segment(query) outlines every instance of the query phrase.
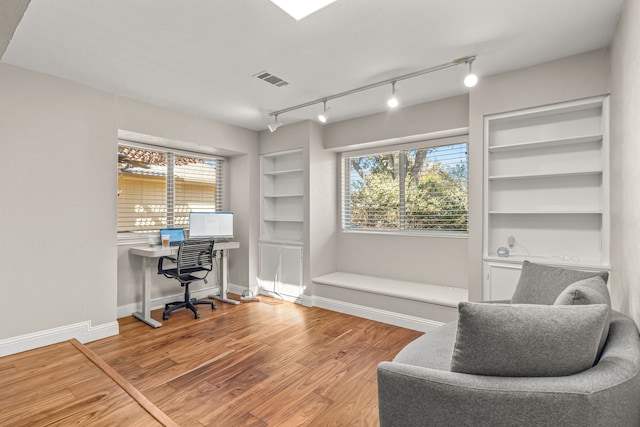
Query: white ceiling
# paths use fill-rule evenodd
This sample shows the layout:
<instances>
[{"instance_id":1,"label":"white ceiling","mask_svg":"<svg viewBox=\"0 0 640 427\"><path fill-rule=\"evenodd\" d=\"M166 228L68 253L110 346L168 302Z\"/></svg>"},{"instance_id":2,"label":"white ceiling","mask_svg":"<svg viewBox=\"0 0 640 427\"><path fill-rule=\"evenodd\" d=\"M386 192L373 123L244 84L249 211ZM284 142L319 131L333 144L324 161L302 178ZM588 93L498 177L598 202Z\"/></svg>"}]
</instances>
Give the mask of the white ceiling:
<instances>
[{"instance_id":1,"label":"white ceiling","mask_svg":"<svg viewBox=\"0 0 640 427\"><path fill-rule=\"evenodd\" d=\"M479 78L609 46L624 0L340 0L298 22L267 0L32 0L3 57L2 62L57 76L120 95L261 131L274 119L268 113L471 55L478 56L473 68ZM466 92L462 82L466 67L460 66L399 82L397 88L403 105L411 105ZM390 87L385 86L329 102L331 122L383 111ZM321 104L279 116L286 124L314 118L322 108ZM291 83L278 88L252 76L265 70Z\"/></svg>"}]
</instances>

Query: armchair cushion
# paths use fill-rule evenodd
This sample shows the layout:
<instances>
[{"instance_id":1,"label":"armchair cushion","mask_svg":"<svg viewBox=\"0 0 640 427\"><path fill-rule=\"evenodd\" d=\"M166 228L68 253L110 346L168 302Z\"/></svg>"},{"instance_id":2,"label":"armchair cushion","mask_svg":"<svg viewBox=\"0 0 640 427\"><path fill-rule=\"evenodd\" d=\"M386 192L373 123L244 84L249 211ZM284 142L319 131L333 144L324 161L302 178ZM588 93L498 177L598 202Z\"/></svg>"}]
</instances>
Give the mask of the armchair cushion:
<instances>
[{"instance_id":1,"label":"armchair cushion","mask_svg":"<svg viewBox=\"0 0 640 427\"><path fill-rule=\"evenodd\" d=\"M605 282L599 275L593 277L578 281L571 284L561 292L554 302L557 305L576 305L599 304L605 304L611 307L611 302L610 295Z\"/></svg>"},{"instance_id":2,"label":"armchair cushion","mask_svg":"<svg viewBox=\"0 0 640 427\"><path fill-rule=\"evenodd\" d=\"M600 276L597 276L575 282L568 286L558 297L553 305L576 305L599 304L606 304L609 308L598 348L598 354L600 355L606 342L609 331L611 302L610 295L606 284Z\"/></svg>"},{"instance_id":3,"label":"armchair cushion","mask_svg":"<svg viewBox=\"0 0 640 427\"><path fill-rule=\"evenodd\" d=\"M469 374L517 377L546 377L571 375L592 367L596 359L603 329L610 309L604 304L571 306L567 305L529 305L493 304L463 302L459 303L459 314L456 339L451 362L451 371Z\"/></svg>"},{"instance_id":4,"label":"armchair cushion","mask_svg":"<svg viewBox=\"0 0 640 427\"><path fill-rule=\"evenodd\" d=\"M511 304L541 304L552 305L560 294L568 285L581 280L597 276L601 277L606 284L608 277L608 272L589 272L548 266L524 261L521 274L515 290L511 300Z\"/></svg>"}]
</instances>

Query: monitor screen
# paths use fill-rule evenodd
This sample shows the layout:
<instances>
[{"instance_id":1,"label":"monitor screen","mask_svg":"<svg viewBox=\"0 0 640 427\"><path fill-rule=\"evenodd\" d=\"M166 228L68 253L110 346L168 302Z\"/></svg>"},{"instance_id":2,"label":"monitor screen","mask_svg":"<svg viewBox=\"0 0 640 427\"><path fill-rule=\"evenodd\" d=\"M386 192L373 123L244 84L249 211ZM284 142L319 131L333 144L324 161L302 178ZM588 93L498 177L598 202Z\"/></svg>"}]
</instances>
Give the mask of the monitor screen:
<instances>
[{"instance_id":1,"label":"monitor screen","mask_svg":"<svg viewBox=\"0 0 640 427\"><path fill-rule=\"evenodd\" d=\"M233 212L191 212L189 216L189 237L203 237L226 238L233 238Z\"/></svg>"},{"instance_id":2,"label":"monitor screen","mask_svg":"<svg viewBox=\"0 0 640 427\"><path fill-rule=\"evenodd\" d=\"M161 229L160 231L160 235L167 234L169 235L169 238L170 244L178 244L184 240L184 229L182 228L170 228L166 229Z\"/></svg>"}]
</instances>

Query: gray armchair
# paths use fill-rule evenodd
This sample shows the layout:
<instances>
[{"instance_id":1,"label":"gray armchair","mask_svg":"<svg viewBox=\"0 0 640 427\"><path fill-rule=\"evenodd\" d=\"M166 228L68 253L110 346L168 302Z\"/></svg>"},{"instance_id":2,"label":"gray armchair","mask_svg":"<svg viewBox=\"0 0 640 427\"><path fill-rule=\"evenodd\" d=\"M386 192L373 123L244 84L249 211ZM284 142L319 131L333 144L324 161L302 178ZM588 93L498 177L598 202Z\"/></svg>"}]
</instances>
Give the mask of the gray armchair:
<instances>
[{"instance_id":1,"label":"gray armchair","mask_svg":"<svg viewBox=\"0 0 640 427\"><path fill-rule=\"evenodd\" d=\"M637 326L627 315L608 309L606 327L593 328L578 327L572 332L595 332L590 335L592 353L595 357L595 364L566 375L540 375L526 374L532 364L549 357L548 349L543 348L545 344L529 341L529 333L535 334L538 328L524 328L522 335L509 343L520 345L532 354L510 361L509 347L499 347L505 343L503 330L496 334L498 340L478 334L465 336L458 322L468 322L460 315L459 319L426 334L409 344L391 362L382 362L378 367L378 388L380 423L382 427L403 426L640 426L640 340ZM460 372L456 367L463 352L473 348L476 353L481 345L493 351L486 360L474 360L469 369L478 369L478 362L489 370L489 375ZM571 288L562 283L557 289L567 288L551 299L568 305L567 294L574 304L586 305L584 296L592 291L592 282L584 279ZM477 304L490 310L499 305L505 310L518 310L522 307L530 307L534 310L554 310L550 305L532 305L520 300L516 305L494 304ZM524 375L497 375L502 366L511 362L523 369ZM564 351L561 362L574 356L571 350L572 342ZM606 304L597 303L586 308L601 312ZM518 286L536 281L522 276ZM523 275L534 268L529 266L523 269ZM604 339L598 336L601 332L605 333ZM459 341L464 338L467 342L462 345ZM478 326L478 320L474 318L474 326ZM565 312L570 308L562 307Z\"/></svg>"},{"instance_id":2,"label":"gray armchair","mask_svg":"<svg viewBox=\"0 0 640 427\"><path fill-rule=\"evenodd\" d=\"M379 408L381 427L436 426L640 426L640 342L637 329L631 318L613 311L607 343L597 365L578 374L559 377L506 377L475 375L450 372L449 367L455 339L456 323L447 324L435 331L426 334L402 350L392 362L382 362L378 368Z\"/></svg>"}]
</instances>

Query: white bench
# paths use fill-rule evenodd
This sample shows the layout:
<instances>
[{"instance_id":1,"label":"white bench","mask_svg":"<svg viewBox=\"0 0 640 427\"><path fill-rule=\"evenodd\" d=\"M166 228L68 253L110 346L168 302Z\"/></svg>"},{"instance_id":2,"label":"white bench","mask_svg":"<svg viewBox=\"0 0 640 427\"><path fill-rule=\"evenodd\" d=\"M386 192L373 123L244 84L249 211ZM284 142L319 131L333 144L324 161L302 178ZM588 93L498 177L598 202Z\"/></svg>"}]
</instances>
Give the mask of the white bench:
<instances>
[{"instance_id":1,"label":"white bench","mask_svg":"<svg viewBox=\"0 0 640 427\"><path fill-rule=\"evenodd\" d=\"M460 301L468 301L468 290L454 287L399 280L358 274L339 272L334 272L326 275L314 278L313 282L324 285L339 287L364 292L371 293L450 307L457 308Z\"/></svg>"}]
</instances>

